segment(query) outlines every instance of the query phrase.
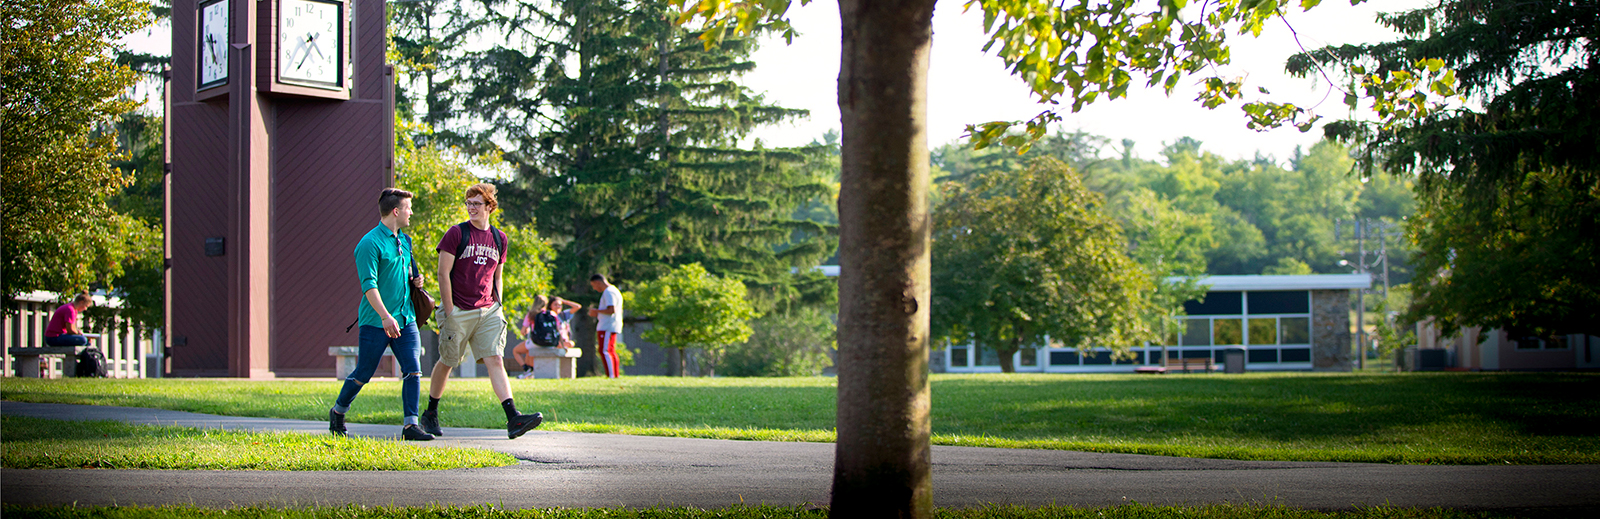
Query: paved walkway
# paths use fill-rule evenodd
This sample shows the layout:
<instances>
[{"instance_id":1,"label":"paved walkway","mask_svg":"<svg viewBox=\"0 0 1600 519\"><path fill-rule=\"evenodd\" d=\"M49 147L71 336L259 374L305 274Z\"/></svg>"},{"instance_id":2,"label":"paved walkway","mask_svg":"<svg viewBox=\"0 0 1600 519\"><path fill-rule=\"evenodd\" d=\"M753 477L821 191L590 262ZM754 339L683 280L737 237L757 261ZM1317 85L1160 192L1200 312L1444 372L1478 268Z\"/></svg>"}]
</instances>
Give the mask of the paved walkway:
<instances>
[{"instance_id":1,"label":"paved walkway","mask_svg":"<svg viewBox=\"0 0 1600 519\"><path fill-rule=\"evenodd\" d=\"M511 454L522 463L503 468L384 472L172 471L133 470L0 470L0 495L5 503L110 505L182 503L213 507L258 504L285 506L361 504L367 505L496 504L509 508L546 507L637 507L670 506L721 507L739 503L786 505L827 504L834 451L833 444L712 440L538 431L507 441L503 430L446 428L442 440L418 444L481 447ZM933 457L935 504L948 507L988 504L1103 506L1134 502L1150 504L1267 503L1318 509L1338 509L1369 505L1432 506L1472 509L1546 508L1565 509L1600 508L1600 466L1428 466L1214 460L1118 454L934 446ZM0 414L74 420L106 420L201 427L326 433L326 422L219 416L150 409L2 402ZM351 434L394 438L400 430L397 425L349 424Z\"/></svg>"}]
</instances>

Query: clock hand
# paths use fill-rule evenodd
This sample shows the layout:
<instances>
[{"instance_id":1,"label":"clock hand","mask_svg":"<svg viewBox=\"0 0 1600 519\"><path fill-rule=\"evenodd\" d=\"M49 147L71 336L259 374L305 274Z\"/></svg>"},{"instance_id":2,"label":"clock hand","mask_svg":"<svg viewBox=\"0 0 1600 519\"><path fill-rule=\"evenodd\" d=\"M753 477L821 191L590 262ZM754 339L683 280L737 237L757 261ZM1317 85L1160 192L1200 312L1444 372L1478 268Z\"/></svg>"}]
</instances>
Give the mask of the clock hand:
<instances>
[{"instance_id":1,"label":"clock hand","mask_svg":"<svg viewBox=\"0 0 1600 519\"><path fill-rule=\"evenodd\" d=\"M296 70L302 67L305 60L309 58L312 50L317 50L319 56L321 55L320 50L318 50L315 42L316 38L319 33L311 33L306 36L305 40L301 42L300 48L305 48L306 50L304 55L296 66Z\"/></svg>"}]
</instances>

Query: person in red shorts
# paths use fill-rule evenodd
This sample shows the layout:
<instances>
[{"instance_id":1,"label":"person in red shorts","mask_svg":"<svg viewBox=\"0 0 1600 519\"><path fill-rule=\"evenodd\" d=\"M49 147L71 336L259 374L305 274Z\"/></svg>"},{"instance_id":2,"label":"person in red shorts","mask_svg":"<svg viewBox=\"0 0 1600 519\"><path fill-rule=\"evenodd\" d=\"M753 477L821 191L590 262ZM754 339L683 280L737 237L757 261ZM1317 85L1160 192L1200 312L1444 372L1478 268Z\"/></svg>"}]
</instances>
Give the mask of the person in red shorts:
<instances>
[{"instance_id":1,"label":"person in red shorts","mask_svg":"<svg viewBox=\"0 0 1600 519\"><path fill-rule=\"evenodd\" d=\"M623 303L621 293L615 286L610 284L603 275L595 274L590 279L591 287L602 294L599 304L588 312L590 316L598 319L596 351L604 368L605 374L608 378L617 378L620 374L620 362L615 349L615 343L622 330L623 314Z\"/></svg>"}]
</instances>

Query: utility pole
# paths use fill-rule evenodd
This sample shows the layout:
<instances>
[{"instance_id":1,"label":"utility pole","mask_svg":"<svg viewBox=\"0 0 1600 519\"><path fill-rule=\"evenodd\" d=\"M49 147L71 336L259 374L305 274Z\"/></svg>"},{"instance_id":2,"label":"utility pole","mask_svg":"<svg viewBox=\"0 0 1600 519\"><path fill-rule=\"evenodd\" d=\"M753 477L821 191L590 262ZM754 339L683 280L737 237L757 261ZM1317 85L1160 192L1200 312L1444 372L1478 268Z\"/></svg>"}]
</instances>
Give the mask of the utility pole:
<instances>
[{"instance_id":1,"label":"utility pole","mask_svg":"<svg viewBox=\"0 0 1600 519\"><path fill-rule=\"evenodd\" d=\"M1367 288L1358 289L1357 325L1357 369L1364 369L1365 351L1364 308L1364 294ZM1364 220L1358 218L1355 223L1355 230L1358 241L1358 273L1366 273L1364 238L1366 228Z\"/></svg>"}]
</instances>

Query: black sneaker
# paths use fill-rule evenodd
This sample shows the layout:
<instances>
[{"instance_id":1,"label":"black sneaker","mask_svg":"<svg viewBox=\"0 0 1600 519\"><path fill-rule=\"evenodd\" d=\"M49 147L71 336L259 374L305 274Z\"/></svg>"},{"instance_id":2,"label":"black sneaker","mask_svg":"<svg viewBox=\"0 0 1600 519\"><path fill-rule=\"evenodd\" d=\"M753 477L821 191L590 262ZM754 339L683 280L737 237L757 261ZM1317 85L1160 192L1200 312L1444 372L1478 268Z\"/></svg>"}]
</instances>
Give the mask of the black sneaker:
<instances>
[{"instance_id":1,"label":"black sneaker","mask_svg":"<svg viewBox=\"0 0 1600 519\"><path fill-rule=\"evenodd\" d=\"M521 414L508 420L508 439L515 439L527 432L535 428L542 423L542 413L537 412L530 414Z\"/></svg>"},{"instance_id":2,"label":"black sneaker","mask_svg":"<svg viewBox=\"0 0 1600 519\"><path fill-rule=\"evenodd\" d=\"M405 441L429 441L434 439L434 435L428 433L424 431L419 427L415 425L406 425L402 431L402 436Z\"/></svg>"},{"instance_id":3,"label":"black sneaker","mask_svg":"<svg viewBox=\"0 0 1600 519\"><path fill-rule=\"evenodd\" d=\"M425 411L419 417L419 425L423 431L434 436L443 436L441 427L439 426L437 411Z\"/></svg>"},{"instance_id":4,"label":"black sneaker","mask_svg":"<svg viewBox=\"0 0 1600 519\"><path fill-rule=\"evenodd\" d=\"M346 416L329 409L329 420L330 424L329 429L332 434L340 436L344 436L348 433L344 421Z\"/></svg>"}]
</instances>

